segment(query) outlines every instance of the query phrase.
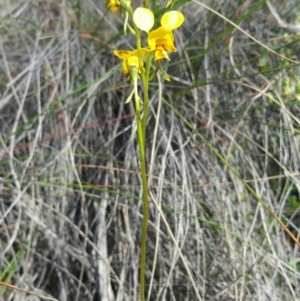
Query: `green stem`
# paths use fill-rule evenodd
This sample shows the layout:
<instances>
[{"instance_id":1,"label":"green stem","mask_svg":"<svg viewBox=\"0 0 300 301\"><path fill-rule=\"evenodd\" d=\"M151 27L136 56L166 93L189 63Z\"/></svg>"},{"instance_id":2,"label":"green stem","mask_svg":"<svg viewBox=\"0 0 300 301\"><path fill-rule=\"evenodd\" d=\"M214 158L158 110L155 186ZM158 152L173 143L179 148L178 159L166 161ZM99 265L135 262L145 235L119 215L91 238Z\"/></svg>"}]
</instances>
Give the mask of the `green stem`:
<instances>
[{"instance_id":1,"label":"green stem","mask_svg":"<svg viewBox=\"0 0 300 301\"><path fill-rule=\"evenodd\" d=\"M145 155L146 133L147 117L148 113L149 95L148 97L149 78L151 61L152 55L147 61L146 70L143 69L143 62L141 46L141 37L140 39L141 31L137 27L133 19L133 11L128 2L121 2L122 7L128 12L129 16L133 23L133 27L136 35L136 42L139 64L139 69L131 69L131 76L134 87L135 105L137 125L137 134L140 157L140 168L142 181L143 197L143 216L141 240L140 269L140 301L145 301L145 284L146 262L146 247L147 239L148 217L148 188L146 164ZM140 105L141 101L138 95L137 85L139 74L142 80L144 97L143 96L144 106L144 112L143 119L142 121ZM145 7L149 8L149 0L145 0Z\"/></svg>"},{"instance_id":2,"label":"green stem","mask_svg":"<svg viewBox=\"0 0 300 301\"><path fill-rule=\"evenodd\" d=\"M142 163L142 156L141 159L141 168L143 187L143 220L141 242L141 253L140 262L141 266L140 271L140 301L144 301L145 295L145 283L146 261L146 246L147 238L148 216L148 185L146 173L146 165L145 156ZM145 72L141 71L141 76L142 80L144 97L143 98L143 106L144 112L142 121L140 118L141 124L141 134L142 144L144 152L146 148L146 133L148 112L149 102L149 82L150 68L152 60L152 54L149 54L147 59L146 68ZM145 176L143 178L143 167L145 172ZM139 115L140 117L140 110Z\"/></svg>"},{"instance_id":3,"label":"green stem","mask_svg":"<svg viewBox=\"0 0 300 301\"><path fill-rule=\"evenodd\" d=\"M143 221L142 226L141 245L140 268L140 301L145 301L145 283L146 261L146 245L147 239L148 217L148 188L146 167L145 154L145 143L144 145L145 138L143 135L142 118L141 120L140 106L141 100L138 95L137 87L138 71L137 69L131 69L131 77L133 81L134 87L135 104L137 127L137 135L139 148L140 160L140 164L141 164L140 168L142 181L143 195Z\"/></svg>"},{"instance_id":4,"label":"green stem","mask_svg":"<svg viewBox=\"0 0 300 301\"><path fill-rule=\"evenodd\" d=\"M143 87L144 91L143 105L144 109L144 113L142 122L142 126L144 141L144 146L146 146L146 133L147 123L149 104L149 86L150 68L152 60L152 53L149 53L147 60L146 65L145 75L142 78Z\"/></svg>"},{"instance_id":5,"label":"green stem","mask_svg":"<svg viewBox=\"0 0 300 301\"><path fill-rule=\"evenodd\" d=\"M142 122L140 111L140 100L137 93L137 79L134 85L135 93L135 97L137 124L138 141L139 145L140 154L141 172L143 192L143 218L141 240L140 268L140 301L145 301L145 284L146 262L146 247L147 239L148 217L148 186L146 168L145 154L146 134L146 126L148 111L148 81L144 74L141 47L140 30L134 25L136 33L136 43L137 47L140 71L140 75L142 80L144 97L143 96L144 104L144 114Z\"/></svg>"}]
</instances>

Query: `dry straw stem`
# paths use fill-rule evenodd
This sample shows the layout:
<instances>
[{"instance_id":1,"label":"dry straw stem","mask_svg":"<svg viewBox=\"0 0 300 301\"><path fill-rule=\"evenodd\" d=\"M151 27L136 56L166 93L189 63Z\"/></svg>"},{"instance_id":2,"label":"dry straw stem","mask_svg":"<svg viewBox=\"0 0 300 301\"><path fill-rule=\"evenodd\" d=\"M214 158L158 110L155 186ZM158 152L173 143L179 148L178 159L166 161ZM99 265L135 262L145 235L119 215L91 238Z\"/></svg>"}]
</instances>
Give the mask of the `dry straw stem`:
<instances>
[{"instance_id":1,"label":"dry straw stem","mask_svg":"<svg viewBox=\"0 0 300 301\"><path fill-rule=\"evenodd\" d=\"M300 24L289 24L282 20L281 18L274 7L271 3L272 2L268 1L266 2L270 10L270 11L275 19L279 27L283 28L284 29L288 32L293 33L300 32Z\"/></svg>"},{"instance_id":2,"label":"dry straw stem","mask_svg":"<svg viewBox=\"0 0 300 301\"><path fill-rule=\"evenodd\" d=\"M279 57L296 65L299 65L299 62L295 61L284 56L275 51L264 44L262 43L254 37L249 34L244 30L233 22L227 18L223 15L219 13L213 9L203 3L199 2L195 0L191 0L195 3L201 6L210 11L227 22L233 26L238 30L247 36L255 42L267 50Z\"/></svg>"},{"instance_id":3,"label":"dry straw stem","mask_svg":"<svg viewBox=\"0 0 300 301\"><path fill-rule=\"evenodd\" d=\"M35 293L18 287L4 282L0 281L0 285L4 286L8 288L13 288L11 289L17 290L21 292L23 292L33 296L35 296L43 300L57 301L59 300L49 297L38 294Z\"/></svg>"},{"instance_id":4,"label":"dry straw stem","mask_svg":"<svg viewBox=\"0 0 300 301\"><path fill-rule=\"evenodd\" d=\"M191 266L191 263L188 263L182 252L180 247L179 246L168 222L161 208L161 207L155 198L155 197L150 190L150 195L152 200L156 207L161 217L164 222L167 229L167 231L171 238L173 242L175 247L178 252L181 259L188 274L189 278L189 279L191 282L196 295L198 300L201 301L203 300L199 294L197 286L193 278L193 276L189 267L190 264Z\"/></svg>"}]
</instances>

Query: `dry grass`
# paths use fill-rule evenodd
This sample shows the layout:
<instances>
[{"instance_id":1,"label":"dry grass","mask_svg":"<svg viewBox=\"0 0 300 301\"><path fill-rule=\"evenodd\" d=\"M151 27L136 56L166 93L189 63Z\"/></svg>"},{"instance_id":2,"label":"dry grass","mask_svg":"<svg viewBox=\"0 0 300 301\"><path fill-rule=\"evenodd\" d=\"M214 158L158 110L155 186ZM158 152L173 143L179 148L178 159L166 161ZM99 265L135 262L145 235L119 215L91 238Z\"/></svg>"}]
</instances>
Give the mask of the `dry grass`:
<instances>
[{"instance_id":1,"label":"dry grass","mask_svg":"<svg viewBox=\"0 0 300 301\"><path fill-rule=\"evenodd\" d=\"M138 300L138 278L141 219L141 195L135 122L132 105L123 105L130 88L125 78L118 73L120 62L111 55L114 48L130 49L132 40L128 37L117 37L122 27L118 18L107 12L104 1L59 1L3 0L0 5L0 137L1 141L0 190L0 280L33 292L61 300L110 300ZM299 70L265 49L217 16L191 1L182 8L187 17L184 27L176 36L179 53L173 55L168 71L172 80L169 84L160 78L152 83L147 152L151 195L147 279L149 300L197 300L192 284L193 278L202 300L240 300L280 301L300 300L299 250L235 176L214 154L198 135L208 140L268 204L299 238L299 128ZM285 35L271 18L267 6L263 5L249 14L239 25L252 36L284 56L300 62L297 36ZM242 7L240 2L234 0L224 3L204 2L234 22L254 7ZM0 286L0 300L43 300L25 293ZM300 5L290 0L287 7L279 10L281 17L290 22L295 20ZM193 132L185 122L184 118L195 128ZM176 241L176 248L170 230Z\"/></svg>"}]
</instances>

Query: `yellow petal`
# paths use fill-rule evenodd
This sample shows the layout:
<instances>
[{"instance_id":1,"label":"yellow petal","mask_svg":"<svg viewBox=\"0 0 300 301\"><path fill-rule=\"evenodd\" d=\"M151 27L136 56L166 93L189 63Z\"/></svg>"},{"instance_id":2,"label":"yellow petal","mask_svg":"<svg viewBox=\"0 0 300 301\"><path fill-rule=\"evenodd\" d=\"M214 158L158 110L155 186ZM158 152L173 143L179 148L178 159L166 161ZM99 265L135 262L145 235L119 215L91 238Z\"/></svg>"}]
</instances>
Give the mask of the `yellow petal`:
<instances>
[{"instance_id":1,"label":"yellow petal","mask_svg":"<svg viewBox=\"0 0 300 301\"><path fill-rule=\"evenodd\" d=\"M169 11L162 16L161 21L161 25L168 30L173 30L181 26L184 21L184 15L179 11Z\"/></svg>"},{"instance_id":2,"label":"yellow petal","mask_svg":"<svg viewBox=\"0 0 300 301\"><path fill-rule=\"evenodd\" d=\"M125 59L122 63L122 68L121 73L124 74L128 74L129 72L129 70L126 62Z\"/></svg>"},{"instance_id":3,"label":"yellow petal","mask_svg":"<svg viewBox=\"0 0 300 301\"><path fill-rule=\"evenodd\" d=\"M143 47L145 48L141 48L142 58L144 58L148 55L150 51L149 47Z\"/></svg>"},{"instance_id":4,"label":"yellow petal","mask_svg":"<svg viewBox=\"0 0 300 301\"><path fill-rule=\"evenodd\" d=\"M123 50L114 50L114 55L115 55L121 59L125 60L129 58L129 57L133 55L133 51Z\"/></svg>"},{"instance_id":5,"label":"yellow petal","mask_svg":"<svg viewBox=\"0 0 300 301\"><path fill-rule=\"evenodd\" d=\"M170 61L170 59L166 51L161 47L157 47L157 51L156 49L154 56L155 61L162 59L164 59L164 58Z\"/></svg>"},{"instance_id":6,"label":"yellow petal","mask_svg":"<svg viewBox=\"0 0 300 301\"><path fill-rule=\"evenodd\" d=\"M139 64L139 61L137 56L131 56L128 60L128 65L130 69L133 68L138 68Z\"/></svg>"},{"instance_id":7,"label":"yellow petal","mask_svg":"<svg viewBox=\"0 0 300 301\"><path fill-rule=\"evenodd\" d=\"M159 39L165 39L172 42L174 41L174 37L172 31L165 28L165 27L162 26L150 32L148 36L148 39L158 40Z\"/></svg>"},{"instance_id":8,"label":"yellow petal","mask_svg":"<svg viewBox=\"0 0 300 301\"><path fill-rule=\"evenodd\" d=\"M139 7L134 11L133 18L135 23L138 28L148 33L151 28L153 27L154 23L154 15L152 11L146 8L140 7Z\"/></svg>"},{"instance_id":9,"label":"yellow petal","mask_svg":"<svg viewBox=\"0 0 300 301\"><path fill-rule=\"evenodd\" d=\"M157 42L157 46L161 46L166 50L172 52L177 52L177 50L173 42L172 43L166 40L158 40Z\"/></svg>"},{"instance_id":10,"label":"yellow petal","mask_svg":"<svg viewBox=\"0 0 300 301\"><path fill-rule=\"evenodd\" d=\"M174 47L174 37L172 31L166 29L165 27L161 26L155 30L150 32L148 36L148 43L151 51L153 51L156 47L158 45L162 46L166 49L169 48L168 49L172 48L173 45ZM163 46L165 46L168 45L168 47L166 48Z\"/></svg>"},{"instance_id":11,"label":"yellow petal","mask_svg":"<svg viewBox=\"0 0 300 301\"><path fill-rule=\"evenodd\" d=\"M143 47L145 48L141 48L141 52L142 58L143 59L149 54L150 50L150 48L148 47ZM137 49L133 51L132 54L133 55L138 56L138 51Z\"/></svg>"}]
</instances>

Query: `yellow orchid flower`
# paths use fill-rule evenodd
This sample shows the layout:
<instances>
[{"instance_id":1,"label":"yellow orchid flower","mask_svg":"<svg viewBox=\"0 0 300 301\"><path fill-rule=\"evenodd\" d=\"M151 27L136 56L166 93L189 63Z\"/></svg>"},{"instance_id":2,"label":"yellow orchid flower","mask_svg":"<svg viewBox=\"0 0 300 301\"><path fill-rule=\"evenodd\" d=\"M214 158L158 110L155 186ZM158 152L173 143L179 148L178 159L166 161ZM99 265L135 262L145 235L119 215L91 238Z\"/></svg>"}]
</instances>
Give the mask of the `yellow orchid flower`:
<instances>
[{"instance_id":1,"label":"yellow orchid flower","mask_svg":"<svg viewBox=\"0 0 300 301\"><path fill-rule=\"evenodd\" d=\"M177 50L174 44L174 36L172 30L173 30L181 26L184 21L184 16L181 12L177 11L169 11L162 16L161 21L161 26L155 30L151 31L148 35L148 42L150 51L155 51L154 57L155 61L165 58L170 60L167 51L176 52ZM133 18L135 23L138 28L148 33L152 27L154 23L154 15L152 11L146 8L138 7L133 14Z\"/></svg>"},{"instance_id":2,"label":"yellow orchid flower","mask_svg":"<svg viewBox=\"0 0 300 301\"><path fill-rule=\"evenodd\" d=\"M111 11L115 13L120 7L120 2L117 0L110 0L107 6Z\"/></svg>"},{"instance_id":3,"label":"yellow orchid flower","mask_svg":"<svg viewBox=\"0 0 300 301\"><path fill-rule=\"evenodd\" d=\"M121 73L124 74L128 74L132 68L138 69L139 70L140 69L138 57L138 51L136 50L131 51L127 50L114 50L114 54L118 57L123 60L122 65ZM149 48L143 48L141 49L142 53L142 59L143 59L147 56L149 52Z\"/></svg>"},{"instance_id":4,"label":"yellow orchid flower","mask_svg":"<svg viewBox=\"0 0 300 301\"><path fill-rule=\"evenodd\" d=\"M157 60L165 58L170 60L167 51L176 52L177 50L174 44L174 38L172 30L173 30L181 26L184 21L184 17L182 13L178 11L171 11L164 14L161 19L161 26L155 30L151 31L148 36L148 43L151 51L155 51L154 59ZM154 16L152 11L146 8L139 7L135 11L133 17L137 27L144 31L148 32L152 27L154 23Z\"/></svg>"},{"instance_id":5,"label":"yellow orchid flower","mask_svg":"<svg viewBox=\"0 0 300 301\"><path fill-rule=\"evenodd\" d=\"M121 5L119 0L110 0L107 6L111 11L115 13L116 12L117 12ZM130 0L126 0L129 5L131 4L131 1Z\"/></svg>"},{"instance_id":6,"label":"yellow orchid flower","mask_svg":"<svg viewBox=\"0 0 300 301\"><path fill-rule=\"evenodd\" d=\"M148 42L150 50L151 51L155 51L154 55L154 59L156 60L164 58L170 60L166 50L172 52L176 52L177 50L174 44L174 37L172 31L166 29L162 26L155 30L150 32L148 36Z\"/></svg>"},{"instance_id":7,"label":"yellow orchid flower","mask_svg":"<svg viewBox=\"0 0 300 301\"><path fill-rule=\"evenodd\" d=\"M171 11L164 14L161 19L161 24L162 26L150 32L148 36L148 43L151 51L155 51L154 58L156 60L165 58L170 60L168 55L166 51L176 52L177 50L174 44L174 36L172 30L173 30L181 26L184 21L184 17L182 13L178 11Z\"/></svg>"}]
</instances>

